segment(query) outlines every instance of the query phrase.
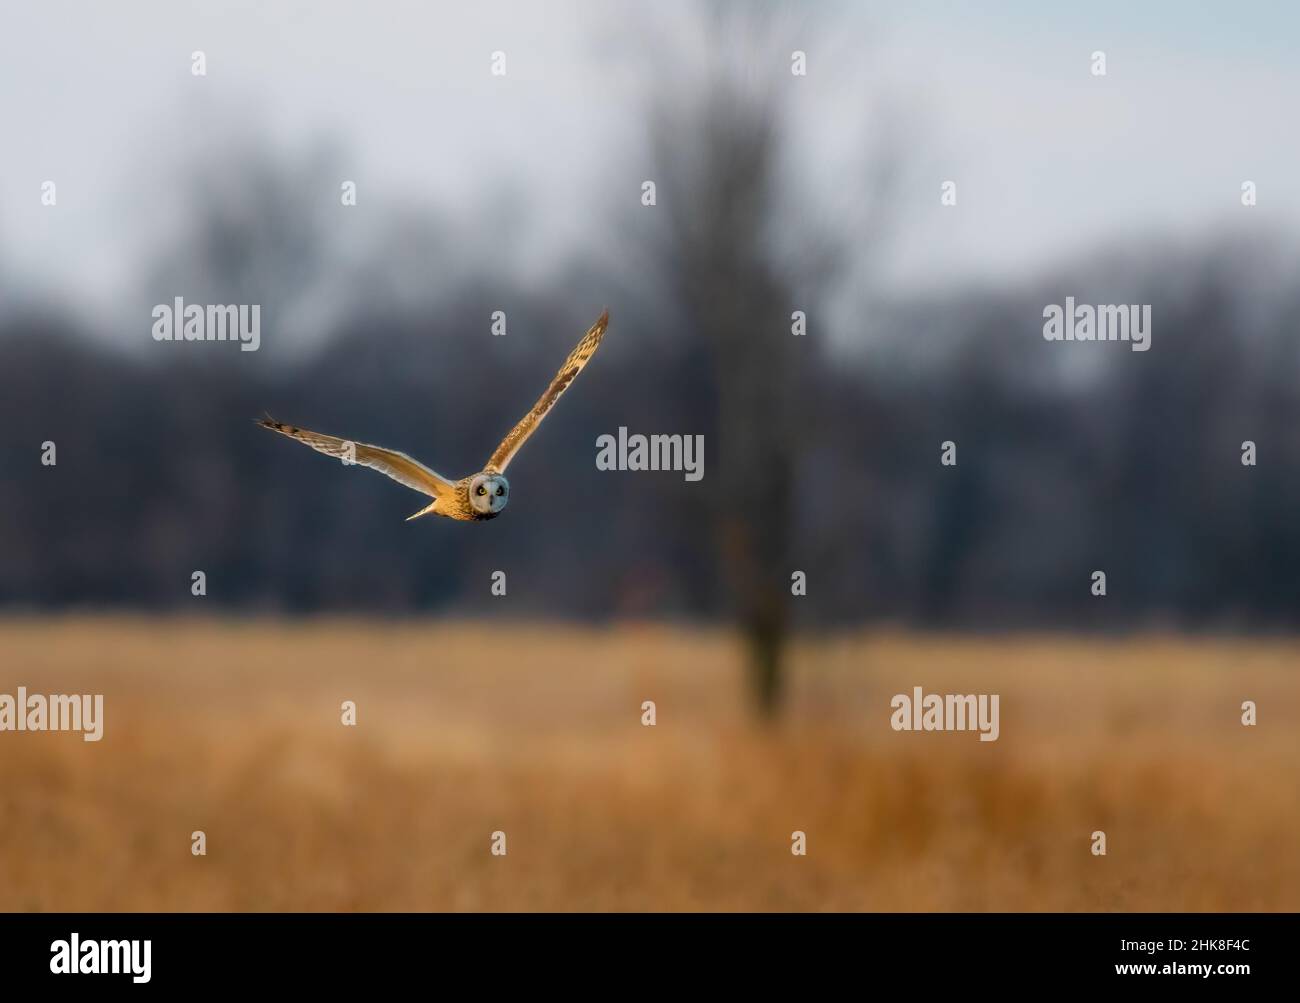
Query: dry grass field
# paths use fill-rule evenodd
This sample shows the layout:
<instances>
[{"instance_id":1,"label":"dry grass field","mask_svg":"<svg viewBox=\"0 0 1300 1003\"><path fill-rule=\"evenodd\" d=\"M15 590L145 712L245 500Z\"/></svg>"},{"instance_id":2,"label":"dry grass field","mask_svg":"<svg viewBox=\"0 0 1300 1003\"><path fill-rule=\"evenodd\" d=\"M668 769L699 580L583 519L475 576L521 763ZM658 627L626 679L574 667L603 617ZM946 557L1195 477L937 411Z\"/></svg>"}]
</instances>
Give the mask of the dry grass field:
<instances>
[{"instance_id":1,"label":"dry grass field","mask_svg":"<svg viewBox=\"0 0 1300 1003\"><path fill-rule=\"evenodd\" d=\"M727 634L645 626L598 630L435 623L203 621L76 618L0 621L0 692L103 692L106 734L96 745L74 734L0 732L0 910L1300 910L1300 645L1288 642L940 638L883 632L801 644L793 652L788 710L780 725L764 729L749 719L738 646ZM1001 694L1001 739L981 744L974 734L896 733L889 728L889 697L919 684L929 691ZM1259 726L1240 725L1241 700L1258 701ZM1108 856L1090 854L1090 833L1107 831ZM507 833L508 856L489 855L492 831ZM357 701L358 726L342 727L339 706ZM808 856L790 854L790 833L807 832ZM642 727L640 704L657 701L658 725ZM191 855L191 831L207 832L208 855Z\"/></svg>"}]
</instances>

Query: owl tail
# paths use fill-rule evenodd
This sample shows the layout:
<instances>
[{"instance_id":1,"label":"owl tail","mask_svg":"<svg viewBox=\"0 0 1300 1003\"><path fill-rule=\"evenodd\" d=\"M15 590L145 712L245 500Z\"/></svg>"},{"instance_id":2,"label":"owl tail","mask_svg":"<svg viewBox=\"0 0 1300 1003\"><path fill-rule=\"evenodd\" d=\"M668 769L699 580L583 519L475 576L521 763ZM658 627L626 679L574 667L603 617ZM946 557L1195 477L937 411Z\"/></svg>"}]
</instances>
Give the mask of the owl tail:
<instances>
[{"instance_id":1,"label":"owl tail","mask_svg":"<svg viewBox=\"0 0 1300 1003\"><path fill-rule=\"evenodd\" d=\"M432 513L437 503L436 499L426 507L416 512L407 518L405 521L411 521L421 516Z\"/></svg>"}]
</instances>

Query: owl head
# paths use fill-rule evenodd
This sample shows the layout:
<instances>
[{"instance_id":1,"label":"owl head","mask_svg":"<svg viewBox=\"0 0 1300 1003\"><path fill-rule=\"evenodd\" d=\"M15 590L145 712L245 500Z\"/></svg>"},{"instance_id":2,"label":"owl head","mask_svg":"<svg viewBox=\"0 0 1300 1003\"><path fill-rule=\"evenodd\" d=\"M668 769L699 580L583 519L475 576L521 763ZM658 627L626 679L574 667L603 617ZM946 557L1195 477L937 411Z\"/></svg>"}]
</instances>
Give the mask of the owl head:
<instances>
[{"instance_id":1,"label":"owl head","mask_svg":"<svg viewBox=\"0 0 1300 1003\"><path fill-rule=\"evenodd\" d=\"M505 507L509 498L509 484L506 478L498 473L480 473L472 477L468 490L468 497L471 507L478 513L485 516L493 516L499 514Z\"/></svg>"}]
</instances>

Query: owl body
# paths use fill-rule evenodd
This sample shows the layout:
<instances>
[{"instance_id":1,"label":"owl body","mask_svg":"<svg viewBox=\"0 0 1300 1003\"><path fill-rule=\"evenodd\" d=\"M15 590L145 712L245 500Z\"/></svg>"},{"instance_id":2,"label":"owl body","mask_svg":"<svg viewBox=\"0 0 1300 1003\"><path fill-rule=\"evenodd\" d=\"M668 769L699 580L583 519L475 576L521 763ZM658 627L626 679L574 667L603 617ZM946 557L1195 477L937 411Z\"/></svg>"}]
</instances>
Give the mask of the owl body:
<instances>
[{"instance_id":1,"label":"owl body","mask_svg":"<svg viewBox=\"0 0 1300 1003\"><path fill-rule=\"evenodd\" d=\"M493 516L477 512L469 503L469 486L471 478L467 477L456 482L454 492L444 499L438 499L430 507L439 514L460 521L480 521Z\"/></svg>"},{"instance_id":2,"label":"owl body","mask_svg":"<svg viewBox=\"0 0 1300 1003\"><path fill-rule=\"evenodd\" d=\"M493 519L500 515L508 501L509 484L502 474L486 470L455 482L453 491L435 500L431 505L412 516L411 519L424 514L437 514L460 521L485 521Z\"/></svg>"}]
</instances>

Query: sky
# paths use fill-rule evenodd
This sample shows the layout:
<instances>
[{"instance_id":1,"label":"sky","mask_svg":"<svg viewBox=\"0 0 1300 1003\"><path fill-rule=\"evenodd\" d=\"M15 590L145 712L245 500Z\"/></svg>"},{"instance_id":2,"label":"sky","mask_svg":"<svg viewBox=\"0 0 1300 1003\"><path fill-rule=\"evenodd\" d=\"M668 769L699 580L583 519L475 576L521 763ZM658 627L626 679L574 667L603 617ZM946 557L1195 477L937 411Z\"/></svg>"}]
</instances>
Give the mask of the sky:
<instances>
[{"instance_id":1,"label":"sky","mask_svg":"<svg viewBox=\"0 0 1300 1003\"><path fill-rule=\"evenodd\" d=\"M645 93L676 74L684 0L662 6L591 0L486 3L76 3L48 1L9 6L0 18L0 287L8 298L56 299L79 311L110 314L157 245L178 167L197 157L219 162L235 136L291 153L324 139L337 144L340 174L359 183L359 204L424 207L457 217L502 244L504 261L539 280L573 247L589 241L595 203L612 198L638 199L649 164L643 145ZM788 62L774 59L770 70L794 88L810 178L838 201L853 200L861 167L851 154L871 145L882 113L892 124L899 170L890 195L897 231L885 271L898 288L922 290L953 282L1012 283L1092 249L1169 233L1193 240L1228 226L1293 228L1300 219L1300 132L1291 121L1300 93L1300 6L1286 3L1097 3L1071 5L1005 1L982 3L818 4L816 18L792 18L787 48L808 52L808 77L790 78ZM58 206L41 206L41 184L56 181ZM1257 184L1258 206L1241 207L1240 185ZM494 51L506 52L506 77L488 72ZM191 75L192 51L206 53L207 76ZM940 205L941 184L957 184L957 205ZM1106 76L1089 71L1094 50L1106 52ZM603 235L604 247L617 254L617 235Z\"/></svg>"}]
</instances>

